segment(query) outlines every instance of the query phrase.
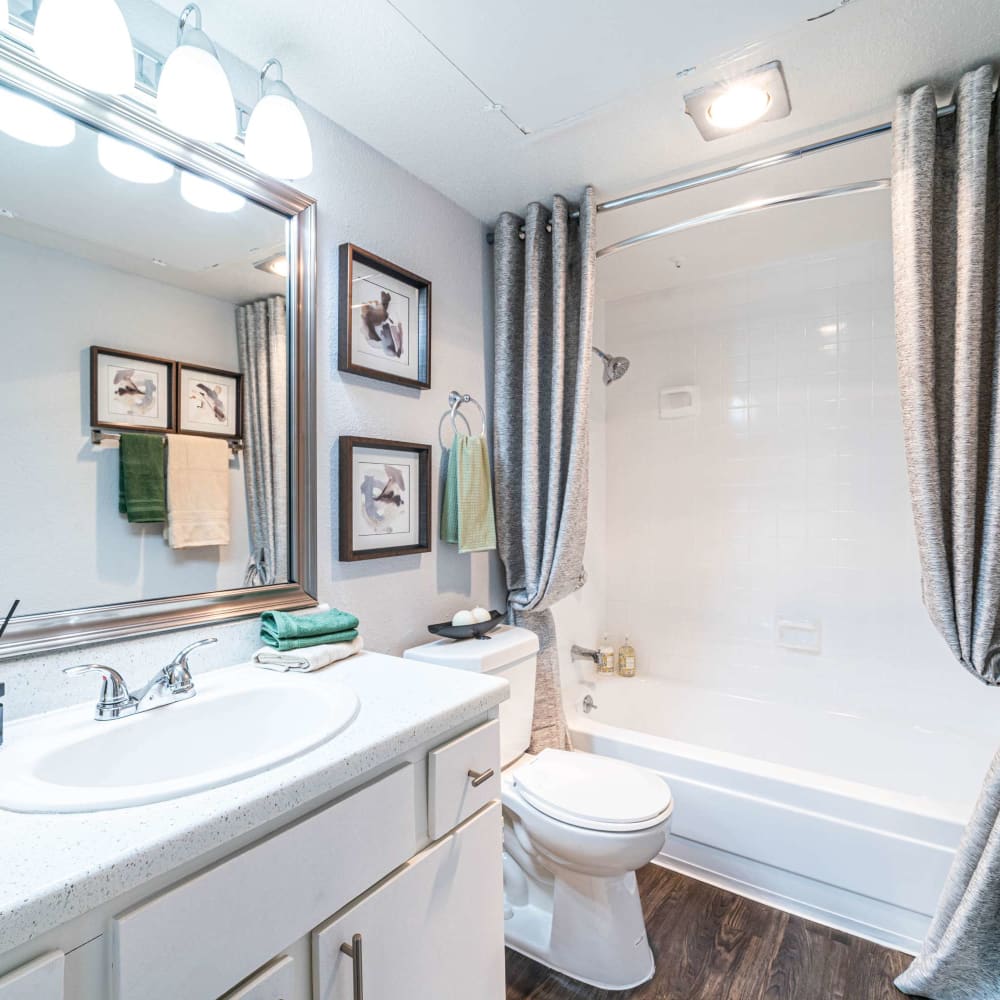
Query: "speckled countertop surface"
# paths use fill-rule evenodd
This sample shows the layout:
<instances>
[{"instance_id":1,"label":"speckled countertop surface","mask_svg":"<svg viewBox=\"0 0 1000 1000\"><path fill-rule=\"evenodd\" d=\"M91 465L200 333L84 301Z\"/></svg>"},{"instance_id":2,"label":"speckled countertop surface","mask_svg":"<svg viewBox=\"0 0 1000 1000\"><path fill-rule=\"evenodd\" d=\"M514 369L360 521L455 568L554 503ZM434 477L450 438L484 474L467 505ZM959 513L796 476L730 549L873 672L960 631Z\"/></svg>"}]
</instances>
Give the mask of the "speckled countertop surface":
<instances>
[{"instance_id":1,"label":"speckled countertop surface","mask_svg":"<svg viewBox=\"0 0 1000 1000\"><path fill-rule=\"evenodd\" d=\"M231 784L160 803L92 813L60 814L25 814L0 810L0 954L103 904L323 796L331 796L341 786L500 704L508 696L507 682L485 675L417 663L375 653L364 653L313 674L297 675L303 685L320 684L332 677L354 688L362 707L353 723L330 741L292 761ZM12 744L26 721L8 726L7 741Z\"/></svg>"}]
</instances>

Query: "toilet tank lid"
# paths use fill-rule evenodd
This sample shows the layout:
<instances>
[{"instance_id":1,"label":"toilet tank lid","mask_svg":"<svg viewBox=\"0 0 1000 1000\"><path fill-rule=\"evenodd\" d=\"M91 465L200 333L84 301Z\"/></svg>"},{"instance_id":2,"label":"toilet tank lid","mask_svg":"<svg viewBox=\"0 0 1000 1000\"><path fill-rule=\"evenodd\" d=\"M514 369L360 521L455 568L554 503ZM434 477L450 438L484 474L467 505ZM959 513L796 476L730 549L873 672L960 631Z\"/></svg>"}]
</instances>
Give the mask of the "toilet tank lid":
<instances>
[{"instance_id":1,"label":"toilet tank lid","mask_svg":"<svg viewBox=\"0 0 1000 1000\"><path fill-rule=\"evenodd\" d=\"M442 639L408 649L403 654L405 658L467 670L487 673L506 668L526 659L537 656L540 641L534 632L520 627L501 625L484 639L449 640Z\"/></svg>"}]
</instances>

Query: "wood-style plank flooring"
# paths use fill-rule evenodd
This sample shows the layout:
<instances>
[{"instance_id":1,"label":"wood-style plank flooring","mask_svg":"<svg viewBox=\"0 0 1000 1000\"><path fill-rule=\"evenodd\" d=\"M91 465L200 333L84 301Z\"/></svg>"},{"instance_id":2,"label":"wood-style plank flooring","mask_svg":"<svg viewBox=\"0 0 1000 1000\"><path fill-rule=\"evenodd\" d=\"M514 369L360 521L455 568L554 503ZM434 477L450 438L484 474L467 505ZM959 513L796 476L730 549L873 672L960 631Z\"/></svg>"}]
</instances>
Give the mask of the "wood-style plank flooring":
<instances>
[{"instance_id":1,"label":"wood-style plank flooring","mask_svg":"<svg viewBox=\"0 0 1000 1000\"><path fill-rule=\"evenodd\" d=\"M894 988L893 980L909 963L909 957L650 864L638 873L650 943L656 957L656 975L652 982L628 992L610 992L584 986L507 950L507 1000L902 1000L903 995Z\"/></svg>"}]
</instances>

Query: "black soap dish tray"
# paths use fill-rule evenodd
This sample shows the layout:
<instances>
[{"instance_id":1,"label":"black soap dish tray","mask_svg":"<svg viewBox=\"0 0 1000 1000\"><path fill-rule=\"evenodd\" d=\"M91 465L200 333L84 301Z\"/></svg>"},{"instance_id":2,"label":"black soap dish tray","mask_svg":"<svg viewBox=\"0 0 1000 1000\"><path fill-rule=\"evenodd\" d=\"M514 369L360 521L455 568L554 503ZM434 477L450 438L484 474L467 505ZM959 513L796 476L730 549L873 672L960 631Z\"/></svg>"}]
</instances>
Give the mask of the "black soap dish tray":
<instances>
[{"instance_id":1,"label":"black soap dish tray","mask_svg":"<svg viewBox=\"0 0 1000 1000\"><path fill-rule=\"evenodd\" d=\"M473 639L486 640L492 638L488 633L492 632L503 622L504 614L498 611L492 611L489 619L485 621L468 625L454 626L450 622L427 626L429 632L435 635L456 640Z\"/></svg>"}]
</instances>

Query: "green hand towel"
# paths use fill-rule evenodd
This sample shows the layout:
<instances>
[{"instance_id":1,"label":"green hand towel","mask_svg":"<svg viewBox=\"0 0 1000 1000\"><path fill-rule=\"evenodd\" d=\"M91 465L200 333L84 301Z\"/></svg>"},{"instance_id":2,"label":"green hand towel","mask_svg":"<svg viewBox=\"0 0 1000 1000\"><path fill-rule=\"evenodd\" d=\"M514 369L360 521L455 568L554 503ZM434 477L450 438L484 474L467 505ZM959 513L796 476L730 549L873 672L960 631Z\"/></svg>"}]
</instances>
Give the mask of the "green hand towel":
<instances>
[{"instance_id":1,"label":"green hand towel","mask_svg":"<svg viewBox=\"0 0 1000 1000\"><path fill-rule=\"evenodd\" d=\"M164 459L164 439L159 435L122 433L120 438L119 457L119 512L125 514L130 523L155 523L164 522L166 518Z\"/></svg>"},{"instance_id":2,"label":"green hand towel","mask_svg":"<svg viewBox=\"0 0 1000 1000\"><path fill-rule=\"evenodd\" d=\"M356 636L359 619L351 614L332 608L329 610L306 615L296 615L279 611L268 611L261 614L261 639L267 644L279 649L296 648L330 642L350 641ZM299 643L295 645L282 646L281 642Z\"/></svg>"},{"instance_id":3,"label":"green hand towel","mask_svg":"<svg viewBox=\"0 0 1000 1000\"><path fill-rule=\"evenodd\" d=\"M262 640L265 644L283 652L291 650L306 648L319 645L352 642L358 635L356 628L327 634L294 638L278 638L262 632Z\"/></svg>"},{"instance_id":4,"label":"green hand towel","mask_svg":"<svg viewBox=\"0 0 1000 1000\"><path fill-rule=\"evenodd\" d=\"M458 471L458 463L454 443L452 449L445 451L442 460L446 463L445 470L445 482L442 494L442 502L440 524L440 536L442 541L457 544L459 540L458 489L457 475Z\"/></svg>"},{"instance_id":5,"label":"green hand towel","mask_svg":"<svg viewBox=\"0 0 1000 1000\"><path fill-rule=\"evenodd\" d=\"M458 545L461 553L490 550L496 549L496 533L488 451L485 437L481 434L474 437L459 433L455 441L453 457L457 466L457 477Z\"/></svg>"}]
</instances>

